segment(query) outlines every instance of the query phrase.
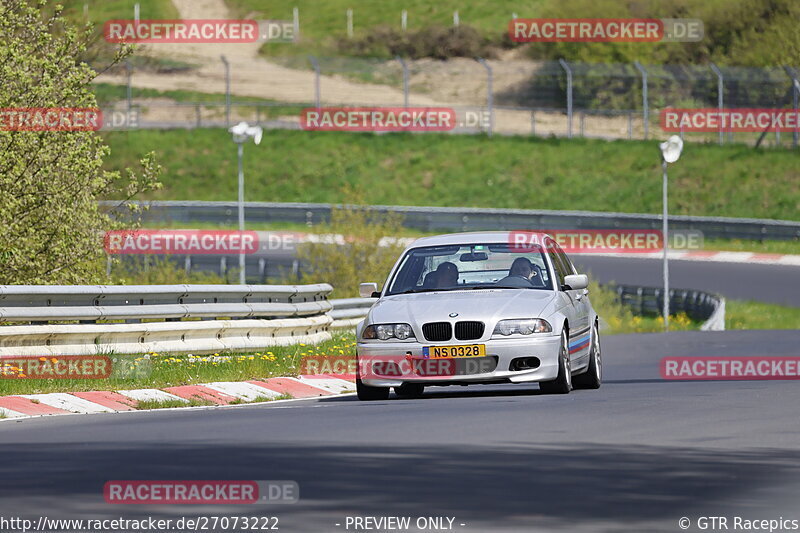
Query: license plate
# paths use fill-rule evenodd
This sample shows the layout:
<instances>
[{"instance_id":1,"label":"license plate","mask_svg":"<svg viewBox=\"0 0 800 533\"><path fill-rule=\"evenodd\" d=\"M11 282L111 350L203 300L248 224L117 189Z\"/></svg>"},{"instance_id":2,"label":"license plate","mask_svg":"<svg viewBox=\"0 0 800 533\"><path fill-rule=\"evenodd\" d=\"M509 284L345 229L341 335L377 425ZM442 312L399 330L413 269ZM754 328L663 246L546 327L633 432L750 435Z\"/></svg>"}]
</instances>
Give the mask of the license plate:
<instances>
[{"instance_id":1,"label":"license plate","mask_svg":"<svg viewBox=\"0 0 800 533\"><path fill-rule=\"evenodd\" d=\"M429 346L423 347L423 355L430 358L442 358L481 357L486 355L485 344L475 344L473 345L436 346Z\"/></svg>"}]
</instances>

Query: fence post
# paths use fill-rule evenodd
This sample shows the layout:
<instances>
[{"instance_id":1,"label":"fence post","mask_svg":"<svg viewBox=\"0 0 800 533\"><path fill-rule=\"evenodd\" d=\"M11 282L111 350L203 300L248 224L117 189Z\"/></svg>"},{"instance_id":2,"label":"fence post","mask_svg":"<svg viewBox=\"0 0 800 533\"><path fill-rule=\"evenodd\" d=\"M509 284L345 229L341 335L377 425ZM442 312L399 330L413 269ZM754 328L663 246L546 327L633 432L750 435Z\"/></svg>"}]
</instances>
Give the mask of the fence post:
<instances>
[{"instance_id":1,"label":"fence post","mask_svg":"<svg viewBox=\"0 0 800 533\"><path fill-rule=\"evenodd\" d=\"M724 78L721 70L711 61L710 66L716 75L718 80L718 85L717 89L718 97L718 110L721 116L723 111L724 103L723 91L724 89ZM723 123L724 121L720 119L719 140L719 145L723 145L724 141Z\"/></svg>"},{"instance_id":2,"label":"fence post","mask_svg":"<svg viewBox=\"0 0 800 533\"><path fill-rule=\"evenodd\" d=\"M798 113L798 98L800 95L800 82L794 70L788 66L783 67L792 81L793 107L796 117ZM797 149L798 143L798 126L795 125L793 133L793 147Z\"/></svg>"},{"instance_id":3,"label":"fence post","mask_svg":"<svg viewBox=\"0 0 800 533\"><path fill-rule=\"evenodd\" d=\"M396 59L400 64L402 68L403 76L403 83L404 103L404 107L408 108L409 104L409 90L408 81L409 81L407 65L403 58L398 55Z\"/></svg>"},{"instance_id":4,"label":"fence post","mask_svg":"<svg viewBox=\"0 0 800 533\"><path fill-rule=\"evenodd\" d=\"M459 14L458 10L455 10L453 16L453 24L456 28L457 27L460 25L460 21Z\"/></svg>"},{"instance_id":5,"label":"fence post","mask_svg":"<svg viewBox=\"0 0 800 533\"><path fill-rule=\"evenodd\" d=\"M223 63L225 71L225 94L226 116L226 126L230 127L231 122L230 121L231 99L230 88L230 66L228 61L224 55L221 55L220 57Z\"/></svg>"},{"instance_id":6,"label":"fence post","mask_svg":"<svg viewBox=\"0 0 800 533\"><path fill-rule=\"evenodd\" d=\"M535 110L531 110L531 135L534 136L536 135L536 123Z\"/></svg>"},{"instance_id":7,"label":"fence post","mask_svg":"<svg viewBox=\"0 0 800 533\"><path fill-rule=\"evenodd\" d=\"M648 139L649 123L648 87L648 74L645 68L637 61L633 63L642 76L642 104L643 114L644 140Z\"/></svg>"},{"instance_id":8,"label":"fence post","mask_svg":"<svg viewBox=\"0 0 800 533\"><path fill-rule=\"evenodd\" d=\"M130 116L132 108L132 66L130 61L127 58L125 61L127 85L126 86L126 95L128 116Z\"/></svg>"},{"instance_id":9,"label":"fence post","mask_svg":"<svg viewBox=\"0 0 800 533\"><path fill-rule=\"evenodd\" d=\"M347 35L350 39L351 38L353 37L353 11L350 7L346 11L347 25Z\"/></svg>"},{"instance_id":10,"label":"fence post","mask_svg":"<svg viewBox=\"0 0 800 533\"><path fill-rule=\"evenodd\" d=\"M320 79L320 69L319 64L316 57L309 55L309 59L314 69L315 73L315 100L316 108L321 108Z\"/></svg>"},{"instance_id":11,"label":"fence post","mask_svg":"<svg viewBox=\"0 0 800 533\"><path fill-rule=\"evenodd\" d=\"M566 72L567 80L567 106L568 128L568 138L572 138L573 106L573 86L572 71L567 62L563 59L559 59L559 63Z\"/></svg>"},{"instance_id":12,"label":"fence post","mask_svg":"<svg viewBox=\"0 0 800 533\"><path fill-rule=\"evenodd\" d=\"M489 115L488 136L492 136L494 119L493 108L493 73L490 65L482 58L479 57L475 59L487 70L487 108Z\"/></svg>"},{"instance_id":13,"label":"fence post","mask_svg":"<svg viewBox=\"0 0 800 533\"><path fill-rule=\"evenodd\" d=\"M298 7L293 7L293 24L294 38L296 42L299 38L300 34L300 26L299 11Z\"/></svg>"},{"instance_id":14,"label":"fence post","mask_svg":"<svg viewBox=\"0 0 800 533\"><path fill-rule=\"evenodd\" d=\"M402 31L406 31L407 27L407 12L404 8L401 13L401 27Z\"/></svg>"}]
</instances>

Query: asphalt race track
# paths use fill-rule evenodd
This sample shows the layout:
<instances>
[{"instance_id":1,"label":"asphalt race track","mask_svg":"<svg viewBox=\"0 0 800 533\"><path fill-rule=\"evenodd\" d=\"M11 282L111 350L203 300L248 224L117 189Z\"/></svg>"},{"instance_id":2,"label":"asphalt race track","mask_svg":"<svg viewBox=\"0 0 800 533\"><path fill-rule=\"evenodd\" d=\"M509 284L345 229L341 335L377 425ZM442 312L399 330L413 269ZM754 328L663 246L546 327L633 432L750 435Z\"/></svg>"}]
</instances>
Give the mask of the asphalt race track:
<instances>
[{"instance_id":1,"label":"asphalt race track","mask_svg":"<svg viewBox=\"0 0 800 533\"><path fill-rule=\"evenodd\" d=\"M718 293L729 299L750 300L796 307L800 304L797 299L796 287L800 286L800 269L796 266L755 263L730 263L706 261L669 260L670 284L671 288L703 290ZM624 284L659 287L663 285L662 276L662 263L660 259L626 258L583 255L570 257L581 272L590 272L601 284L613 281Z\"/></svg>"},{"instance_id":2,"label":"asphalt race track","mask_svg":"<svg viewBox=\"0 0 800 533\"><path fill-rule=\"evenodd\" d=\"M345 531L345 516L455 516L453 531L679 531L678 519L710 515L800 519L797 497L800 492L800 388L797 381L682 382L661 380L658 363L663 356L798 355L799 331L731 331L710 333L686 332L609 337L604 340L605 382L601 389L562 396L540 396L535 385L429 389L422 399L360 403L353 396L260 406L53 417L0 423L0 516L65 518L166 517L213 515L278 515L281 531ZM224 479L295 480L300 484L300 501L294 505L201 506L116 506L104 503L102 489L106 480Z\"/></svg>"}]
</instances>

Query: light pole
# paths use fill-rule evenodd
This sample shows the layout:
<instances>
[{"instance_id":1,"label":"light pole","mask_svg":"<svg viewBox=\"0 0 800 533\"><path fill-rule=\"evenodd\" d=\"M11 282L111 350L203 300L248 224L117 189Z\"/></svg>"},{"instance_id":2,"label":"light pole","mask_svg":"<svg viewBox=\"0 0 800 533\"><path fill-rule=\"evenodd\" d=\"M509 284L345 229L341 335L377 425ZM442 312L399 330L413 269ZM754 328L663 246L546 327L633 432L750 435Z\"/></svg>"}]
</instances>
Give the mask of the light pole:
<instances>
[{"instance_id":1,"label":"light pole","mask_svg":"<svg viewBox=\"0 0 800 533\"><path fill-rule=\"evenodd\" d=\"M243 145L251 137L256 145L260 143L262 135L262 128L258 126L250 126L245 122L241 122L229 129L233 137L233 141L237 144L238 162L238 217L240 236L241 237L244 231L244 184L243 161ZM245 255L242 247L239 254L240 284L245 284Z\"/></svg>"},{"instance_id":2,"label":"light pole","mask_svg":"<svg viewBox=\"0 0 800 533\"><path fill-rule=\"evenodd\" d=\"M664 324L665 332L669 330L669 281L668 258L669 239L668 234L668 182L667 167L668 163L674 163L679 159L683 146L683 141L679 136L673 135L666 141L660 144L662 158L662 194L663 212L662 216L663 222L662 229L663 251L663 283L664 287L663 298L663 310Z\"/></svg>"}]
</instances>

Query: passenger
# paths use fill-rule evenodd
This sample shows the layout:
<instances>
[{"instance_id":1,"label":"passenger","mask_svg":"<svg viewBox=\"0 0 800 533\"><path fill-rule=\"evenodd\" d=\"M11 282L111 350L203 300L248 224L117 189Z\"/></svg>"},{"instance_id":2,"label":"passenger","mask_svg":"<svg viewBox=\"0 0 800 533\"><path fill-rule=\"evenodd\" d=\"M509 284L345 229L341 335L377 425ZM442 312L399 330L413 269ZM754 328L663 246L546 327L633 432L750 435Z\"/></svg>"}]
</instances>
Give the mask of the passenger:
<instances>
[{"instance_id":1,"label":"passenger","mask_svg":"<svg viewBox=\"0 0 800 533\"><path fill-rule=\"evenodd\" d=\"M458 268L451 262L443 262L436 268L436 288L449 288L457 285L459 275Z\"/></svg>"}]
</instances>

